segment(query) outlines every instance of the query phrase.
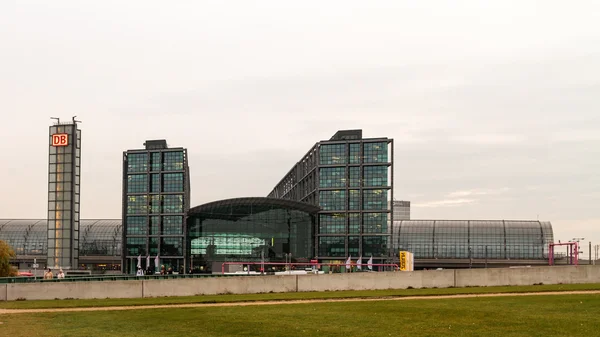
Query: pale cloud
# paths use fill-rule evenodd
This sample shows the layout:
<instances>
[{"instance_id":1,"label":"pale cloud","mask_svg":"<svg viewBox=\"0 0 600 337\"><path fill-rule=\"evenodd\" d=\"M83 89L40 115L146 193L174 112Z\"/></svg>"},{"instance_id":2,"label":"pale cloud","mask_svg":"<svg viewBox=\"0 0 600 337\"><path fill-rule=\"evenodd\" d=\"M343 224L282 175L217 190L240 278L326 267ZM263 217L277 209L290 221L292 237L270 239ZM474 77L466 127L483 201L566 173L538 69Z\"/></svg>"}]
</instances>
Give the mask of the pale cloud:
<instances>
[{"instance_id":1,"label":"pale cloud","mask_svg":"<svg viewBox=\"0 0 600 337\"><path fill-rule=\"evenodd\" d=\"M449 194L448 193L448 197L454 198L457 197L478 196L489 195L495 195L499 194L504 193L510 190L510 188L506 187L502 187L504 188L490 189L478 189L466 190L456 191Z\"/></svg>"},{"instance_id":2,"label":"pale cloud","mask_svg":"<svg viewBox=\"0 0 600 337\"><path fill-rule=\"evenodd\" d=\"M494 145L514 144L518 144L526 141L526 137L524 135L514 134L500 134L486 133L484 134L470 134L454 136L451 140L459 142L473 143L477 144Z\"/></svg>"},{"instance_id":3,"label":"pale cloud","mask_svg":"<svg viewBox=\"0 0 600 337\"><path fill-rule=\"evenodd\" d=\"M556 142L588 142L593 141L597 142L600 141L600 133L596 130L567 130L565 131L557 132L551 136L551 141Z\"/></svg>"},{"instance_id":4,"label":"pale cloud","mask_svg":"<svg viewBox=\"0 0 600 337\"><path fill-rule=\"evenodd\" d=\"M413 207L434 208L437 207L450 207L461 206L467 204L471 204L477 201L474 199L468 199L462 198L460 199L449 199L434 201L419 203L414 203L410 206Z\"/></svg>"},{"instance_id":5,"label":"pale cloud","mask_svg":"<svg viewBox=\"0 0 600 337\"><path fill-rule=\"evenodd\" d=\"M478 202L479 200L478 196L482 196L499 195L512 190L506 186L501 188L491 189L474 189L457 191L447 194L445 199L423 202L416 202L412 204L412 207L419 208L430 208L453 207L467 206Z\"/></svg>"}]
</instances>

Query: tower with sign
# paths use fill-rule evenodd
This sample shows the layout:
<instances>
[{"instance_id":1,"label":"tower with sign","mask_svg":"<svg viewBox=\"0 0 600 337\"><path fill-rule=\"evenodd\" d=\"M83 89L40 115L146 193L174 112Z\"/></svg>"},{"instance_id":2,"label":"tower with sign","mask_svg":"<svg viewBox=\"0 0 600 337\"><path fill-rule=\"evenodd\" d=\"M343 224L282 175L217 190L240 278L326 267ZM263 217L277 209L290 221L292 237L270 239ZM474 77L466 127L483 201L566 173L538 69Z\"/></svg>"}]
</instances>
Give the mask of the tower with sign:
<instances>
[{"instance_id":1,"label":"tower with sign","mask_svg":"<svg viewBox=\"0 0 600 337\"><path fill-rule=\"evenodd\" d=\"M74 116L71 122L62 123L56 118L56 123L49 128L49 167L48 190L48 233L47 266L51 268L76 269L78 265L79 253L80 193L81 138L81 132L77 127L77 122Z\"/></svg>"}]
</instances>

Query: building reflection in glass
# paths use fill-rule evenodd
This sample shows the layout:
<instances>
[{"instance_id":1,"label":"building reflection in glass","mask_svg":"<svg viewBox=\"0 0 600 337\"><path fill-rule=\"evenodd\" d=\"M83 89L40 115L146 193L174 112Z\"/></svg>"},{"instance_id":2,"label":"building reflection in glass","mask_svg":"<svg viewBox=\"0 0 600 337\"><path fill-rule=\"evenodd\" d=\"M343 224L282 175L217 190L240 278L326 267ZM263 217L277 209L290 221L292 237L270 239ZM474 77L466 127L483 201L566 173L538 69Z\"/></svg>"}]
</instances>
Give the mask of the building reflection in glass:
<instances>
[{"instance_id":1,"label":"building reflection in glass","mask_svg":"<svg viewBox=\"0 0 600 337\"><path fill-rule=\"evenodd\" d=\"M320 209L316 206L294 201L266 198L240 198L218 201L203 205L190 209L187 222L187 252L191 256L190 263L194 268L201 266L213 269L222 262L248 261L283 262L290 253L294 262L307 262L315 256L314 247L315 214Z\"/></svg>"}]
</instances>

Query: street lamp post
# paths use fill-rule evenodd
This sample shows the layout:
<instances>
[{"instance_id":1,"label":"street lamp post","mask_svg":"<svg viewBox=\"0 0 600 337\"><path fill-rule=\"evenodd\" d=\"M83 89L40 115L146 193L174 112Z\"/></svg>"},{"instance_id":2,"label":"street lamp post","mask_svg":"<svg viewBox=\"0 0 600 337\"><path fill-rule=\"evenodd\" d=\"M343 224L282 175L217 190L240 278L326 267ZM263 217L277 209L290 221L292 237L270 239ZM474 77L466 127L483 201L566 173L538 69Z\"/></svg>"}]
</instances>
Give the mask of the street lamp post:
<instances>
[{"instance_id":1,"label":"street lamp post","mask_svg":"<svg viewBox=\"0 0 600 337\"><path fill-rule=\"evenodd\" d=\"M285 269L288 270L289 270L288 260L289 256L289 254L287 253L282 254L284 255L285 261Z\"/></svg>"},{"instance_id":2,"label":"street lamp post","mask_svg":"<svg viewBox=\"0 0 600 337\"><path fill-rule=\"evenodd\" d=\"M292 254L290 253L284 253L284 254L286 258L286 267L289 275L290 273L291 275L291 266L292 260L291 262L292 257Z\"/></svg>"}]
</instances>

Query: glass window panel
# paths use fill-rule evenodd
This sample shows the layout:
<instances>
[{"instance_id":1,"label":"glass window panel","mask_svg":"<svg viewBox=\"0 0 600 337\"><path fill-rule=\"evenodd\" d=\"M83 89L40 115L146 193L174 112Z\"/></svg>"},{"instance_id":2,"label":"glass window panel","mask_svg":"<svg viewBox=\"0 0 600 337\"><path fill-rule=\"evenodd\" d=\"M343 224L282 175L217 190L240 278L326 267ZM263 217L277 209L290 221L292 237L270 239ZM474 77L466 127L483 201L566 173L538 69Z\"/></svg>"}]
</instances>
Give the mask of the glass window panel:
<instances>
[{"instance_id":1,"label":"glass window panel","mask_svg":"<svg viewBox=\"0 0 600 337\"><path fill-rule=\"evenodd\" d=\"M183 196L181 195L163 195L162 198L163 199L162 206L162 212L165 213L182 213L183 211Z\"/></svg>"},{"instance_id":2,"label":"glass window panel","mask_svg":"<svg viewBox=\"0 0 600 337\"><path fill-rule=\"evenodd\" d=\"M319 198L320 205L323 210L329 210L333 211L340 210L346 210L346 194L344 190L334 190L332 191L320 191Z\"/></svg>"},{"instance_id":3,"label":"glass window panel","mask_svg":"<svg viewBox=\"0 0 600 337\"><path fill-rule=\"evenodd\" d=\"M151 217L150 218L150 235L157 235L159 234L160 222L160 216L153 216Z\"/></svg>"},{"instance_id":4,"label":"glass window panel","mask_svg":"<svg viewBox=\"0 0 600 337\"><path fill-rule=\"evenodd\" d=\"M349 225L349 233L360 233L360 214L358 213L350 213L349 215L348 213Z\"/></svg>"},{"instance_id":5,"label":"glass window panel","mask_svg":"<svg viewBox=\"0 0 600 337\"><path fill-rule=\"evenodd\" d=\"M388 220L387 213L363 213L363 233L380 233L384 234L387 233L387 226Z\"/></svg>"},{"instance_id":6,"label":"glass window panel","mask_svg":"<svg viewBox=\"0 0 600 337\"><path fill-rule=\"evenodd\" d=\"M350 148L350 152L349 161L350 164L358 164L361 162L360 159L360 143L353 143L349 144Z\"/></svg>"},{"instance_id":7,"label":"glass window panel","mask_svg":"<svg viewBox=\"0 0 600 337\"><path fill-rule=\"evenodd\" d=\"M360 190L349 190L348 203L348 209L351 210L360 210Z\"/></svg>"},{"instance_id":8,"label":"glass window panel","mask_svg":"<svg viewBox=\"0 0 600 337\"><path fill-rule=\"evenodd\" d=\"M319 149L320 159L320 165L341 164L347 164L346 144L328 144L326 145L321 145Z\"/></svg>"},{"instance_id":9,"label":"glass window panel","mask_svg":"<svg viewBox=\"0 0 600 337\"><path fill-rule=\"evenodd\" d=\"M146 235L148 229L147 218L142 216L129 216L125 218L127 222L126 225L127 231L127 235Z\"/></svg>"},{"instance_id":10,"label":"glass window panel","mask_svg":"<svg viewBox=\"0 0 600 337\"><path fill-rule=\"evenodd\" d=\"M363 171L364 169L364 175L363 182L364 186L369 187L375 187L388 186L388 166L364 166Z\"/></svg>"},{"instance_id":11,"label":"glass window panel","mask_svg":"<svg viewBox=\"0 0 600 337\"><path fill-rule=\"evenodd\" d=\"M164 216L163 219L163 235L182 235L183 233L183 217L181 216Z\"/></svg>"},{"instance_id":12,"label":"glass window panel","mask_svg":"<svg viewBox=\"0 0 600 337\"><path fill-rule=\"evenodd\" d=\"M159 237L151 237L149 243L150 249L150 255L156 256L157 254L158 256Z\"/></svg>"},{"instance_id":13,"label":"glass window panel","mask_svg":"<svg viewBox=\"0 0 600 337\"><path fill-rule=\"evenodd\" d=\"M346 215L342 213L336 213L334 214L319 214L319 234L346 234Z\"/></svg>"},{"instance_id":14,"label":"glass window panel","mask_svg":"<svg viewBox=\"0 0 600 337\"><path fill-rule=\"evenodd\" d=\"M341 236L336 237L319 237L319 257L346 257L345 242L345 237Z\"/></svg>"},{"instance_id":15,"label":"glass window panel","mask_svg":"<svg viewBox=\"0 0 600 337\"><path fill-rule=\"evenodd\" d=\"M127 199L127 214L147 214L148 212L147 201L147 196L145 195L140 195L138 196L128 196Z\"/></svg>"},{"instance_id":16,"label":"glass window panel","mask_svg":"<svg viewBox=\"0 0 600 337\"><path fill-rule=\"evenodd\" d=\"M157 193L161 191L160 186L160 174L151 174L151 192L153 193Z\"/></svg>"},{"instance_id":17,"label":"glass window panel","mask_svg":"<svg viewBox=\"0 0 600 337\"><path fill-rule=\"evenodd\" d=\"M183 151L173 151L171 152L164 152L163 154L164 158L163 169L164 171L168 171L183 170L184 158L184 156Z\"/></svg>"},{"instance_id":18,"label":"glass window panel","mask_svg":"<svg viewBox=\"0 0 600 337\"><path fill-rule=\"evenodd\" d=\"M147 239L145 238L128 237L126 240L127 255L130 256L146 255L146 249Z\"/></svg>"},{"instance_id":19,"label":"glass window panel","mask_svg":"<svg viewBox=\"0 0 600 337\"><path fill-rule=\"evenodd\" d=\"M159 152L153 152L151 155L151 171L160 171L161 167L161 153Z\"/></svg>"},{"instance_id":20,"label":"glass window panel","mask_svg":"<svg viewBox=\"0 0 600 337\"><path fill-rule=\"evenodd\" d=\"M359 187L361 183L360 172L360 167L349 167L349 186L352 187Z\"/></svg>"},{"instance_id":21,"label":"glass window panel","mask_svg":"<svg viewBox=\"0 0 600 337\"><path fill-rule=\"evenodd\" d=\"M155 214L160 213L161 211L161 196L159 195L153 195L149 198L151 198L150 205L150 213Z\"/></svg>"},{"instance_id":22,"label":"glass window panel","mask_svg":"<svg viewBox=\"0 0 600 337\"><path fill-rule=\"evenodd\" d=\"M127 180L127 193L148 193L148 174L129 174Z\"/></svg>"},{"instance_id":23,"label":"glass window panel","mask_svg":"<svg viewBox=\"0 0 600 337\"><path fill-rule=\"evenodd\" d=\"M363 256L383 257L387 256L388 248L388 236L363 236L362 239Z\"/></svg>"},{"instance_id":24,"label":"glass window panel","mask_svg":"<svg viewBox=\"0 0 600 337\"><path fill-rule=\"evenodd\" d=\"M363 210L387 210L389 206L388 205L388 190L376 189L378 190L363 190Z\"/></svg>"},{"instance_id":25,"label":"glass window panel","mask_svg":"<svg viewBox=\"0 0 600 337\"><path fill-rule=\"evenodd\" d=\"M356 236L349 236L348 239L348 252L349 256L355 257L359 257L360 255L359 253L360 237Z\"/></svg>"},{"instance_id":26,"label":"glass window panel","mask_svg":"<svg viewBox=\"0 0 600 337\"><path fill-rule=\"evenodd\" d=\"M329 168L320 168L319 173L320 187L326 188L335 187L346 187L346 173L345 167L331 167Z\"/></svg>"},{"instance_id":27,"label":"glass window panel","mask_svg":"<svg viewBox=\"0 0 600 337\"><path fill-rule=\"evenodd\" d=\"M163 192L183 192L184 186L183 173L164 173L163 176L163 181L162 186Z\"/></svg>"},{"instance_id":28,"label":"glass window panel","mask_svg":"<svg viewBox=\"0 0 600 337\"><path fill-rule=\"evenodd\" d=\"M376 142L374 143L364 143L364 151L363 153L364 163L388 163L388 146L387 142Z\"/></svg>"},{"instance_id":29,"label":"glass window panel","mask_svg":"<svg viewBox=\"0 0 600 337\"><path fill-rule=\"evenodd\" d=\"M161 256L179 256L183 255L182 238L170 238L166 237L161 239L160 252L161 250Z\"/></svg>"},{"instance_id":30,"label":"glass window panel","mask_svg":"<svg viewBox=\"0 0 600 337\"><path fill-rule=\"evenodd\" d=\"M142 172L146 172L148 169L148 153L129 153L127 156L127 166L128 164L127 172L131 173Z\"/></svg>"}]
</instances>

